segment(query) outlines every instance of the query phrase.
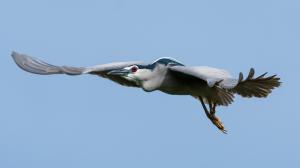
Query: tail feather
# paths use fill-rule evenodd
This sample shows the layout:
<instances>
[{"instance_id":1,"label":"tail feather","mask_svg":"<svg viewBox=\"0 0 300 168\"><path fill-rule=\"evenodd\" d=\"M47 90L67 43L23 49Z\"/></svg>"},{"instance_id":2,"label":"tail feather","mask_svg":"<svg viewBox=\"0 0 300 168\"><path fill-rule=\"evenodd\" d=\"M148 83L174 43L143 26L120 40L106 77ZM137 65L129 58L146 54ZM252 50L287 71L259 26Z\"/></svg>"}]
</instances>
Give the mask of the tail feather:
<instances>
[{"instance_id":1,"label":"tail feather","mask_svg":"<svg viewBox=\"0 0 300 168\"><path fill-rule=\"evenodd\" d=\"M271 93L273 89L280 86L281 82L280 83L280 78L276 75L268 76L270 77L265 77L267 73L265 73L253 79L255 72L253 68L251 68L247 78L244 81L243 79L243 75L241 72L239 76L239 81L237 85L237 86L232 89L232 92L236 93L244 97L266 97Z\"/></svg>"}]
</instances>

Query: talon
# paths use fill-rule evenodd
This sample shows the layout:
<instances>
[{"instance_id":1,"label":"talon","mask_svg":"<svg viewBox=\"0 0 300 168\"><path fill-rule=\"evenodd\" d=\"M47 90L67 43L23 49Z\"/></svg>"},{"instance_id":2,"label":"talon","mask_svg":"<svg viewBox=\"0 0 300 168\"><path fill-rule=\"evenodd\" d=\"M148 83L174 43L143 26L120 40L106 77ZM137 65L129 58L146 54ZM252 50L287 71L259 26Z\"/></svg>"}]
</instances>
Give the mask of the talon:
<instances>
[{"instance_id":1,"label":"talon","mask_svg":"<svg viewBox=\"0 0 300 168\"><path fill-rule=\"evenodd\" d=\"M208 109L207 109L205 104L202 98L200 96L199 99L203 107L204 111L206 115L216 127L220 130L225 134L227 134L227 130L225 130L224 125L223 127L222 123L215 115L216 109L215 111L216 105L216 103L212 103L211 101L208 101L209 106L210 110L209 112Z\"/></svg>"},{"instance_id":2,"label":"talon","mask_svg":"<svg viewBox=\"0 0 300 168\"><path fill-rule=\"evenodd\" d=\"M227 130L225 130L225 128L220 120L214 115L210 115L209 119L210 119L215 126L225 134L227 134Z\"/></svg>"}]
</instances>

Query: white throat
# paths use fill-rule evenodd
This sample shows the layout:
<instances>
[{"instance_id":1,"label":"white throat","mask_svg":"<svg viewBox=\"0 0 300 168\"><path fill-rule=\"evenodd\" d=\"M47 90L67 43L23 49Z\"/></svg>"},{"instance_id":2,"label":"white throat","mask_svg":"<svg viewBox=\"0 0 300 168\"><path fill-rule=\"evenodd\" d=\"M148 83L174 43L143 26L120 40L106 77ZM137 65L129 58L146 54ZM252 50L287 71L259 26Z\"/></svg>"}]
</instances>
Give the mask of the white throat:
<instances>
[{"instance_id":1,"label":"white throat","mask_svg":"<svg viewBox=\"0 0 300 168\"><path fill-rule=\"evenodd\" d=\"M152 91L157 90L162 84L165 78L165 76L167 72L167 67L164 65L158 64L152 71L147 69L144 69L143 76L144 80L141 80L141 86L144 90L149 92Z\"/></svg>"}]
</instances>

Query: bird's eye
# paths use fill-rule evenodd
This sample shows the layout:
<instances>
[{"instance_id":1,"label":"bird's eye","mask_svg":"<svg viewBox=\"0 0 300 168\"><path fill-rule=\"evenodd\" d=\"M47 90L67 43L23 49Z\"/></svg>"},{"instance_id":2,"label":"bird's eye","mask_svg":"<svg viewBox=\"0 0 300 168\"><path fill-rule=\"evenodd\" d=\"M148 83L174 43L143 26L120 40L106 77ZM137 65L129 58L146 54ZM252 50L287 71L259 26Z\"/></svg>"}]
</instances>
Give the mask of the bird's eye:
<instances>
[{"instance_id":1,"label":"bird's eye","mask_svg":"<svg viewBox=\"0 0 300 168\"><path fill-rule=\"evenodd\" d=\"M138 67L134 66L131 68L131 72L134 73L138 70Z\"/></svg>"}]
</instances>

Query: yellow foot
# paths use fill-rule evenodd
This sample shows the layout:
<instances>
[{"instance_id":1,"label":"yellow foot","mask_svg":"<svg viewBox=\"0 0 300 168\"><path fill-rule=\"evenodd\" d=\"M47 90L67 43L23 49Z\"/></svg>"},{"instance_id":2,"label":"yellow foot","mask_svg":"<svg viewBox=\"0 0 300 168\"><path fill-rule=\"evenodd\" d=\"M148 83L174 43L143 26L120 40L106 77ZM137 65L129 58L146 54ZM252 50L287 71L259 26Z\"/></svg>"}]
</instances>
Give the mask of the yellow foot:
<instances>
[{"instance_id":1,"label":"yellow foot","mask_svg":"<svg viewBox=\"0 0 300 168\"><path fill-rule=\"evenodd\" d=\"M227 130L225 130L225 128L222 123L215 115L212 115L209 117L213 124L220 130L225 134L227 134Z\"/></svg>"}]
</instances>

